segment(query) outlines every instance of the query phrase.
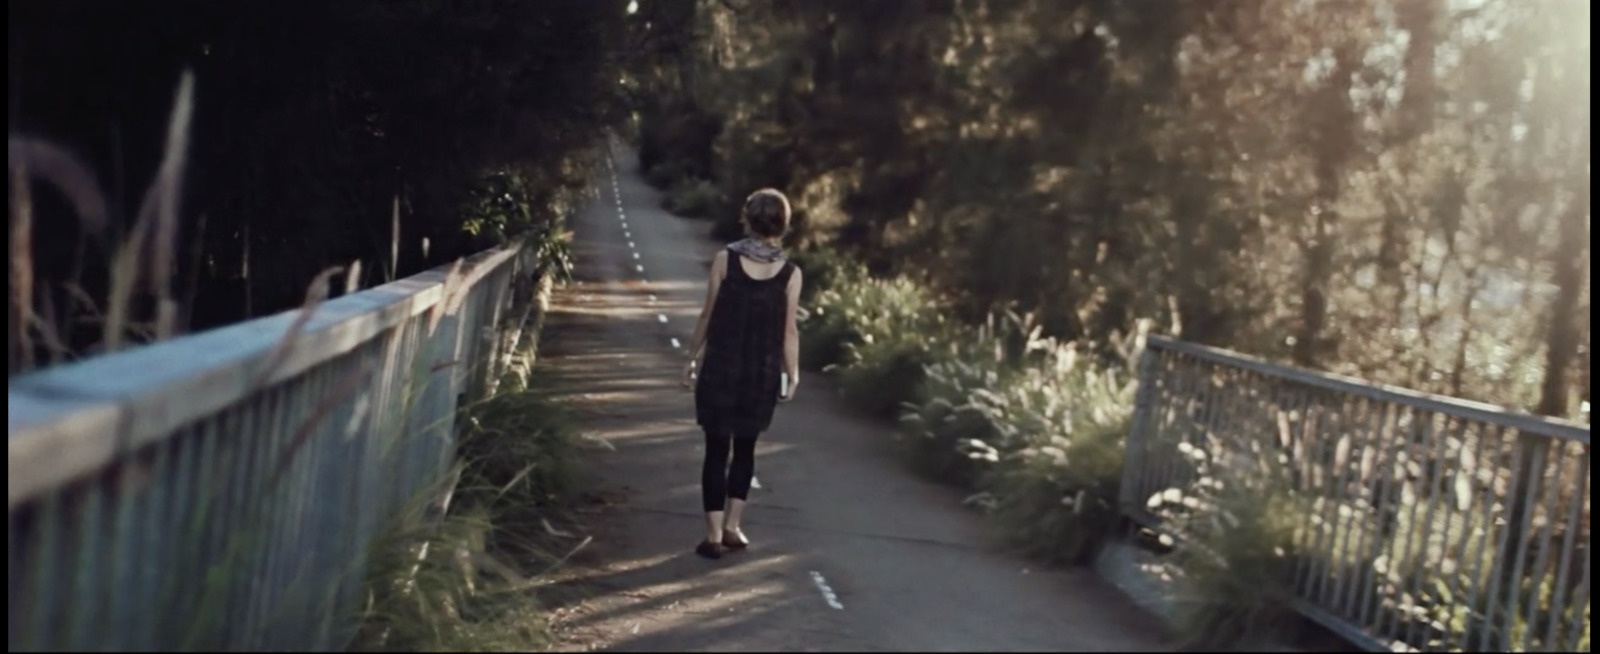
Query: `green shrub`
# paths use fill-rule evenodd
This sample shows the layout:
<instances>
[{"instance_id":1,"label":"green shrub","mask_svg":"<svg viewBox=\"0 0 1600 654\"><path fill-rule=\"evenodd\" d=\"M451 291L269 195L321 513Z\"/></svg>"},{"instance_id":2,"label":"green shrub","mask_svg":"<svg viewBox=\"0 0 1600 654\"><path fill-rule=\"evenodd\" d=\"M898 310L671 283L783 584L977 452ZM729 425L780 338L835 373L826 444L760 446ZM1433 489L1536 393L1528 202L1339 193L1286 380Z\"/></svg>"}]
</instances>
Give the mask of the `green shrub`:
<instances>
[{"instance_id":1,"label":"green shrub","mask_svg":"<svg viewBox=\"0 0 1600 654\"><path fill-rule=\"evenodd\" d=\"M860 341L845 344L846 357L855 363L839 369L838 380L841 388L854 405L872 416L885 419L895 419L901 414L902 406L917 399L928 366L936 362L936 354L930 348L927 335L913 333L909 334L893 334L881 339L872 334L863 335Z\"/></svg>"},{"instance_id":2,"label":"green shrub","mask_svg":"<svg viewBox=\"0 0 1600 654\"><path fill-rule=\"evenodd\" d=\"M916 470L934 480L970 490L977 490L980 473L991 463L998 460L999 454L990 444L1000 442L1004 429L995 412L989 410L985 399L993 393L987 389L999 388L1001 372L992 362L952 359L931 364L927 369L918 402L904 407L901 414L902 432L910 441L910 461Z\"/></svg>"},{"instance_id":3,"label":"green shrub","mask_svg":"<svg viewBox=\"0 0 1600 654\"><path fill-rule=\"evenodd\" d=\"M1011 542L1027 553L1051 562L1086 564L1110 536L1116 521L1116 502L1122 476L1124 444L1132 413L1132 386L1120 384L1119 376L1084 363L1063 347L1052 354L1062 362L1059 367L1030 366L1005 386L1003 418L1008 426L999 447L1024 447L1001 459L984 482L985 489L999 499L994 514Z\"/></svg>"},{"instance_id":4,"label":"green shrub","mask_svg":"<svg viewBox=\"0 0 1600 654\"><path fill-rule=\"evenodd\" d=\"M712 218L726 203L726 199L719 189L709 181L697 179L683 179L673 185L663 199L662 207L680 216L698 218Z\"/></svg>"},{"instance_id":5,"label":"green shrub","mask_svg":"<svg viewBox=\"0 0 1600 654\"><path fill-rule=\"evenodd\" d=\"M1296 528L1309 508L1306 503L1282 492L1269 489L1228 486L1201 501L1206 509L1204 514L1183 524L1185 544L1173 553L1179 571L1177 632L1188 648L1211 651L1244 643L1260 644L1282 639L1286 627L1295 624L1290 590L1296 561Z\"/></svg>"},{"instance_id":6,"label":"green shrub","mask_svg":"<svg viewBox=\"0 0 1600 654\"><path fill-rule=\"evenodd\" d=\"M840 387L853 404L879 417L899 417L914 468L941 482L979 492L972 498L992 512L1011 542L1028 553L1054 562L1085 563L1111 531L1121 477L1123 444L1131 413L1134 388L1118 370L1102 368L1078 347L1044 338L1032 315L994 314L982 325L970 327L947 322L938 297L907 279L872 280L862 267L833 251L811 253L802 264L823 279L810 304L811 312L803 326L802 359L836 371Z\"/></svg>"},{"instance_id":7,"label":"green shrub","mask_svg":"<svg viewBox=\"0 0 1600 654\"><path fill-rule=\"evenodd\" d=\"M830 248L818 248L794 254L791 259L804 275L805 284L802 289L801 302L809 305L820 292L846 283L864 281L868 277L865 268L840 251Z\"/></svg>"},{"instance_id":8,"label":"green shrub","mask_svg":"<svg viewBox=\"0 0 1600 654\"><path fill-rule=\"evenodd\" d=\"M872 280L860 269L848 270L829 278L829 285L817 291L807 307L807 316L802 322L802 365L813 370L827 370L835 366L846 369L860 365L877 370L889 371L898 367L886 360L902 357L912 344L927 347L939 342L948 331L932 295L906 279Z\"/></svg>"},{"instance_id":9,"label":"green shrub","mask_svg":"<svg viewBox=\"0 0 1600 654\"><path fill-rule=\"evenodd\" d=\"M645 174L646 182L659 190L668 190L690 178L688 167L679 160L669 160L648 168Z\"/></svg>"},{"instance_id":10,"label":"green shrub","mask_svg":"<svg viewBox=\"0 0 1600 654\"><path fill-rule=\"evenodd\" d=\"M901 422L916 445L912 458L921 470L939 480L978 490L977 499L995 515L1009 541L1024 552L1050 562L1085 563L1108 536L1115 520L1115 499L1120 485L1124 439L1131 415L1133 386L1113 370L1101 370L1075 347L1040 338L1030 318L1010 314L992 319L957 341L948 360L929 366L920 404L908 406Z\"/></svg>"}]
</instances>

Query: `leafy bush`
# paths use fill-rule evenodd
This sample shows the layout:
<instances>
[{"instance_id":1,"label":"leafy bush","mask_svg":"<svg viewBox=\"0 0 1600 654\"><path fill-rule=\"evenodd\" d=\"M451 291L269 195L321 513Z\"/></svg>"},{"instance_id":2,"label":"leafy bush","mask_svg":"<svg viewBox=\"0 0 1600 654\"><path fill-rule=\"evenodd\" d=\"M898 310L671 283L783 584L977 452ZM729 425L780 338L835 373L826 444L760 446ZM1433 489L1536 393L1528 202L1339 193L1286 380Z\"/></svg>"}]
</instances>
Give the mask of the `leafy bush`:
<instances>
[{"instance_id":1,"label":"leafy bush","mask_svg":"<svg viewBox=\"0 0 1600 654\"><path fill-rule=\"evenodd\" d=\"M646 182L658 189L665 190L670 189L690 178L688 166L679 160L669 160L648 168L645 175Z\"/></svg>"},{"instance_id":2,"label":"leafy bush","mask_svg":"<svg viewBox=\"0 0 1600 654\"><path fill-rule=\"evenodd\" d=\"M673 185L663 199L662 207L680 216L698 218L712 218L727 202L726 198L716 186L709 181L698 179L683 179Z\"/></svg>"},{"instance_id":3,"label":"leafy bush","mask_svg":"<svg viewBox=\"0 0 1600 654\"><path fill-rule=\"evenodd\" d=\"M929 344L916 336L895 334L881 340L867 333L860 342L846 344L847 358L854 360L854 364L839 369L838 382L848 398L860 409L875 417L892 420L899 415L904 405L915 400L924 380L928 366L936 362L938 355L928 349Z\"/></svg>"},{"instance_id":4,"label":"leafy bush","mask_svg":"<svg viewBox=\"0 0 1600 654\"><path fill-rule=\"evenodd\" d=\"M1007 447L1024 446L998 462L985 481L985 488L1002 500L995 506L995 515L1013 544L1031 555L1053 562L1085 565L1109 536L1116 520L1116 500L1122 478L1124 443L1131 417L1133 386L1121 382L1115 371L1102 371L1084 362L1071 350L1060 346L1051 353L1060 365L1028 367L1005 387L1004 408L1009 428Z\"/></svg>"},{"instance_id":5,"label":"leafy bush","mask_svg":"<svg viewBox=\"0 0 1600 654\"><path fill-rule=\"evenodd\" d=\"M902 420L906 432L918 443L913 460L926 474L979 491L974 500L991 510L1011 542L1026 553L1052 562L1085 563L1109 533L1115 517L1114 502L1121 478L1123 442L1131 415L1133 386L1114 370L1100 369L1074 345L1041 338L1030 317L1009 313L969 332L952 347L947 360L929 366L920 403L908 406Z\"/></svg>"},{"instance_id":6,"label":"leafy bush","mask_svg":"<svg viewBox=\"0 0 1600 654\"><path fill-rule=\"evenodd\" d=\"M790 260L803 272L805 284L802 289L801 302L809 305L821 291L836 287L843 283L856 282L865 279L867 275L865 267L850 259L843 253L831 248L819 248L796 253Z\"/></svg>"},{"instance_id":7,"label":"leafy bush","mask_svg":"<svg viewBox=\"0 0 1600 654\"><path fill-rule=\"evenodd\" d=\"M840 387L853 403L876 416L900 418L913 467L936 480L977 491L972 500L992 511L1012 543L1028 553L1055 562L1084 563L1109 534L1115 517L1114 503L1121 479L1123 441L1131 414L1133 387L1117 369L1104 369L1078 346L1044 338L1032 315L994 314L982 325L971 327L948 322L938 297L907 279L871 280L862 267L834 252L812 252L802 259L808 273L820 278L802 334L802 360L836 372Z\"/></svg>"},{"instance_id":8,"label":"leafy bush","mask_svg":"<svg viewBox=\"0 0 1600 654\"><path fill-rule=\"evenodd\" d=\"M931 294L906 280L874 280L867 277L864 269L854 268L835 273L839 282L829 281L827 287L816 291L808 307L808 315L802 323L802 365L813 370L828 370L832 365L846 369L858 367L885 373L898 367L891 360L905 355L910 347L926 347L944 333L943 318ZM859 384L870 384L876 380L875 373L852 376Z\"/></svg>"},{"instance_id":9,"label":"leafy bush","mask_svg":"<svg viewBox=\"0 0 1600 654\"><path fill-rule=\"evenodd\" d=\"M1178 602L1178 631L1186 646L1199 650L1212 650L1247 643L1266 643L1281 637L1284 626L1293 624L1290 591L1297 553L1296 526L1309 507L1289 495L1268 489L1228 487L1209 497L1204 519L1189 520L1184 526L1186 546L1175 551L1176 567L1180 572Z\"/></svg>"}]
</instances>

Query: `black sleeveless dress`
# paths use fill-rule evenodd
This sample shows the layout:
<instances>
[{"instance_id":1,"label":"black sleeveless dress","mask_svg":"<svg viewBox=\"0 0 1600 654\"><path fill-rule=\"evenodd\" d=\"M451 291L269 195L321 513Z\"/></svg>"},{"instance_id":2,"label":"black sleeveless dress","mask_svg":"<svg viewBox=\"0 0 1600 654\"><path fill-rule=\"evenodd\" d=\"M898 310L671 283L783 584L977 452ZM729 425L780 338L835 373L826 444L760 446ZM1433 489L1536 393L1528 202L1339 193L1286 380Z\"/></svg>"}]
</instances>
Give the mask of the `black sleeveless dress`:
<instances>
[{"instance_id":1,"label":"black sleeveless dress","mask_svg":"<svg viewBox=\"0 0 1600 654\"><path fill-rule=\"evenodd\" d=\"M715 299L709 324L703 365L695 389L695 408L698 425L714 434L753 436L769 428L780 391L788 284L795 265L787 261L777 274L768 279L756 280L746 275L740 260L742 256L730 249L726 274Z\"/></svg>"}]
</instances>

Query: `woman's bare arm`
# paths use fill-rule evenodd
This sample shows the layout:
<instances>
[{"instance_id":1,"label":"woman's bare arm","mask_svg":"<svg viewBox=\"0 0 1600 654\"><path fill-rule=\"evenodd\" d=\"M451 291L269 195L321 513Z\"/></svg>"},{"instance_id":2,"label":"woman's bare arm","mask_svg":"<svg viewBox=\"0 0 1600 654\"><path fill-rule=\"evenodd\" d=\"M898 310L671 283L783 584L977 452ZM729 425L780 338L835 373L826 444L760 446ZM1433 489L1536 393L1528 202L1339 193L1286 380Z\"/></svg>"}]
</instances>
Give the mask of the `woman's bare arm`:
<instances>
[{"instance_id":1,"label":"woman's bare arm","mask_svg":"<svg viewBox=\"0 0 1600 654\"><path fill-rule=\"evenodd\" d=\"M698 319L696 325L690 345L691 361L698 364L703 357L709 323L720 284L726 272L727 260L727 250L721 250L714 256L708 281L706 298Z\"/></svg>"},{"instance_id":2,"label":"woman's bare arm","mask_svg":"<svg viewBox=\"0 0 1600 654\"><path fill-rule=\"evenodd\" d=\"M791 386L799 381L799 341L797 323L798 306L803 282L800 270L796 267L789 281L787 289L787 303L785 321L784 348L784 367L791 381Z\"/></svg>"}]
</instances>

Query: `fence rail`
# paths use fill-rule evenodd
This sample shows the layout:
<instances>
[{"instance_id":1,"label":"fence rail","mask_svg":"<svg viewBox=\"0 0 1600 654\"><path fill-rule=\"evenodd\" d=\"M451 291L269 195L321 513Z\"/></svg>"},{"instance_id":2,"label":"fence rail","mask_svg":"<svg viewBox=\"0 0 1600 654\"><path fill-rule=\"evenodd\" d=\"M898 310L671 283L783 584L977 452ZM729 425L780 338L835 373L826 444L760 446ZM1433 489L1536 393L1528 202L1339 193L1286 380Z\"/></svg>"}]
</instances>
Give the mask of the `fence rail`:
<instances>
[{"instance_id":1,"label":"fence rail","mask_svg":"<svg viewBox=\"0 0 1600 654\"><path fill-rule=\"evenodd\" d=\"M454 452L454 419L460 397L479 394L499 361L497 329L515 297L515 282L532 268L526 250L498 248L433 271L321 303L305 315L294 311L15 378L8 385L8 644L10 650L327 650L345 647L357 623L368 547L415 496L445 470Z\"/></svg>"},{"instance_id":2,"label":"fence rail","mask_svg":"<svg viewBox=\"0 0 1600 654\"><path fill-rule=\"evenodd\" d=\"M1177 540L1180 547L1205 549L1209 534L1240 505L1275 512L1292 525L1284 545L1285 587L1299 611L1371 650L1435 651L1589 651L1589 427L1335 376L1285 367L1193 344L1152 336L1140 364L1140 384L1121 499L1124 512L1140 524Z\"/></svg>"}]
</instances>

